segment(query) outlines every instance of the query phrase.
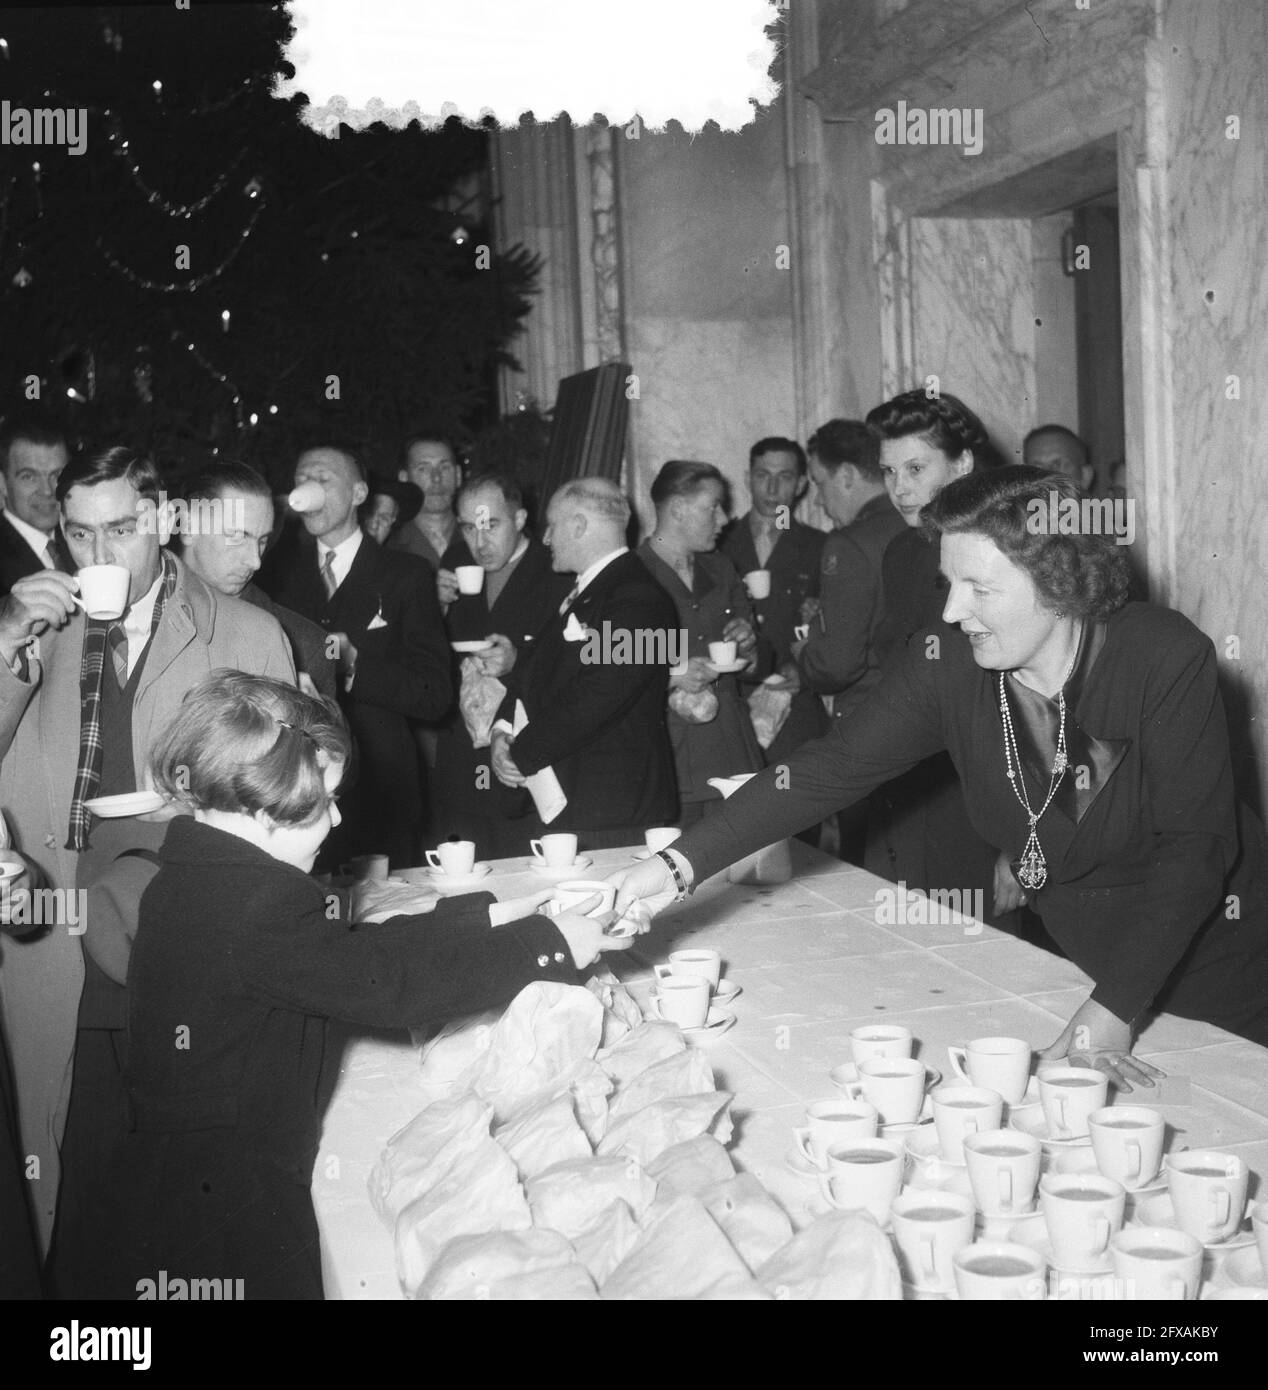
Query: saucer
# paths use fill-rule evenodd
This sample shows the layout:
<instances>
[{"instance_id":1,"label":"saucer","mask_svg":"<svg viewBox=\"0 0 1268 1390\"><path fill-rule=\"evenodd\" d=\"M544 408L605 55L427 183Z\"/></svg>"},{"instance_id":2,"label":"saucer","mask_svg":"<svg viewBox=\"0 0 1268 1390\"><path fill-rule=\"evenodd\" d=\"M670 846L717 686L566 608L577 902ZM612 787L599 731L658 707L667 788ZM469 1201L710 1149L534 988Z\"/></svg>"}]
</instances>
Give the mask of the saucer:
<instances>
[{"instance_id":1,"label":"saucer","mask_svg":"<svg viewBox=\"0 0 1268 1390\"><path fill-rule=\"evenodd\" d=\"M1047 1148L1056 1149L1090 1148L1091 1142L1090 1134L1072 1138L1055 1138L1048 1133L1048 1124L1041 1108L1024 1107L1011 1111L1006 1125L1013 1129L1036 1138Z\"/></svg>"},{"instance_id":2,"label":"saucer","mask_svg":"<svg viewBox=\"0 0 1268 1390\"><path fill-rule=\"evenodd\" d=\"M708 659L705 663L710 670L719 675L732 674L746 669L749 663L747 658L723 664L715 663Z\"/></svg>"},{"instance_id":3,"label":"saucer","mask_svg":"<svg viewBox=\"0 0 1268 1390\"><path fill-rule=\"evenodd\" d=\"M1137 1205L1136 1218L1142 1225L1158 1228L1180 1229L1169 1192L1162 1192ZM1244 1218L1240 1227L1227 1239L1216 1242L1208 1241L1203 1243L1206 1250L1214 1252L1231 1251L1255 1244L1255 1235Z\"/></svg>"},{"instance_id":4,"label":"saucer","mask_svg":"<svg viewBox=\"0 0 1268 1390\"><path fill-rule=\"evenodd\" d=\"M986 1214L979 1210L975 1216L980 1239L1006 1241L1023 1240L1025 1234L1030 1233L1033 1239L1038 1239L1038 1231L1046 1237L1046 1228L1036 1195L1029 1209L1021 1212L1002 1214ZM1034 1229L1027 1232L1027 1222L1032 1223Z\"/></svg>"},{"instance_id":5,"label":"saucer","mask_svg":"<svg viewBox=\"0 0 1268 1390\"><path fill-rule=\"evenodd\" d=\"M561 868L549 866L534 858L529 865L530 871L549 882L556 883L580 876L582 872L591 866L593 860L583 855L578 855L573 864Z\"/></svg>"},{"instance_id":6,"label":"saucer","mask_svg":"<svg viewBox=\"0 0 1268 1390\"><path fill-rule=\"evenodd\" d=\"M1021 1229L1010 1232L1009 1239L1025 1245L1039 1253L1050 1267L1059 1274L1077 1277L1110 1274L1114 1271L1111 1251L1107 1250L1086 1267L1076 1268L1059 1264L1056 1259L1049 1235L1041 1220L1034 1230Z\"/></svg>"},{"instance_id":7,"label":"saucer","mask_svg":"<svg viewBox=\"0 0 1268 1390\"><path fill-rule=\"evenodd\" d=\"M857 1068L854 1063L846 1063L833 1068L829 1073L829 1079L839 1089L846 1085L856 1082L859 1078ZM934 1067L925 1063L925 1088L927 1093L940 1083L942 1079L942 1073Z\"/></svg>"},{"instance_id":8,"label":"saucer","mask_svg":"<svg viewBox=\"0 0 1268 1390\"><path fill-rule=\"evenodd\" d=\"M1223 1264L1223 1273L1231 1284L1243 1288L1262 1288L1268 1285L1268 1272L1263 1268L1257 1247L1253 1245L1239 1250L1229 1255Z\"/></svg>"},{"instance_id":9,"label":"saucer","mask_svg":"<svg viewBox=\"0 0 1268 1390\"><path fill-rule=\"evenodd\" d=\"M943 1165L950 1168L965 1169L967 1165L962 1161L953 1160L943 1156L935 1126L923 1126L912 1131L907 1140L907 1152L917 1164Z\"/></svg>"},{"instance_id":10,"label":"saucer","mask_svg":"<svg viewBox=\"0 0 1268 1390\"><path fill-rule=\"evenodd\" d=\"M491 639L479 639L475 640L468 640L454 641L450 643L452 650L461 653L476 653L488 650L495 645Z\"/></svg>"},{"instance_id":11,"label":"saucer","mask_svg":"<svg viewBox=\"0 0 1268 1390\"><path fill-rule=\"evenodd\" d=\"M722 978L713 993L713 1002L720 1005L729 1005L742 991L742 986L737 983Z\"/></svg>"},{"instance_id":12,"label":"saucer","mask_svg":"<svg viewBox=\"0 0 1268 1390\"><path fill-rule=\"evenodd\" d=\"M429 884L443 895L450 893L460 893L468 890L480 882L492 872L492 866L487 862L475 863L470 873L459 875L449 875L430 867L426 870Z\"/></svg>"},{"instance_id":13,"label":"saucer","mask_svg":"<svg viewBox=\"0 0 1268 1390\"><path fill-rule=\"evenodd\" d=\"M684 1037L690 1040L697 1040L716 1037L726 1032L736 1024L737 1016L733 1013L716 1005L712 1005L704 1025L698 1027L681 1029Z\"/></svg>"},{"instance_id":14,"label":"saucer","mask_svg":"<svg viewBox=\"0 0 1268 1390\"><path fill-rule=\"evenodd\" d=\"M154 791L139 791L135 792L93 798L84 802L85 808L93 814L101 818L119 818L142 815L161 809L164 804L163 796Z\"/></svg>"},{"instance_id":15,"label":"saucer","mask_svg":"<svg viewBox=\"0 0 1268 1390\"><path fill-rule=\"evenodd\" d=\"M1027 1087L1022 1099L1018 1102L1010 1104L1006 1102L1006 1108L1011 1112L1042 1104L1039 1092L1038 1077L1033 1075L1029 1079Z\"/></svg>"},{"instance_id":16,"label":"saucer","mask_svg":"<svg viewBox=\"0 0 1268 1390\"><path fill-rule=\"evenodd\" d=\"M938 1164L916 1165L911 1171L904 1185L903 1191L945 1191L957 1194L975 1202L974 1197L966 1168L959 1168L939 1163Z\"/></svg>"}]
</instances>

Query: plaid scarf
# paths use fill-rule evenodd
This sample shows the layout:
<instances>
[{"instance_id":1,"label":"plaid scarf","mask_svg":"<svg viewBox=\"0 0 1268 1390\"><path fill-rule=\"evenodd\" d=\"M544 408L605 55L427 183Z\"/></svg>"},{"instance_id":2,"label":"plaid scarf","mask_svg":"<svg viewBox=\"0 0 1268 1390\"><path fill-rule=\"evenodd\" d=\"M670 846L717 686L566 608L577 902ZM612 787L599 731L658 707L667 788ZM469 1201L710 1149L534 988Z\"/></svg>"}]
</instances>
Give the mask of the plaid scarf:
<instances>
[{"instance_id":1,"label":"plaid scarf","mask_svg":"<svg viewBox=\"0 0 1268 1390\"><path fill-rule=\"evenodd\" d=\"M78 851L87 849L92 818L84 803L94 797L100 784L102 749L100 713L103 674L111 629L123 623L122 618L113 620L90 620L86 622L80 674L81 708L80 752L72 801L67 842L65 848ZM177 576L176 567L170 553L162 552L162 579L154 606L150 634L152 639L160 621L166 603L175 588Z\"/></svg>"}]
</instances>

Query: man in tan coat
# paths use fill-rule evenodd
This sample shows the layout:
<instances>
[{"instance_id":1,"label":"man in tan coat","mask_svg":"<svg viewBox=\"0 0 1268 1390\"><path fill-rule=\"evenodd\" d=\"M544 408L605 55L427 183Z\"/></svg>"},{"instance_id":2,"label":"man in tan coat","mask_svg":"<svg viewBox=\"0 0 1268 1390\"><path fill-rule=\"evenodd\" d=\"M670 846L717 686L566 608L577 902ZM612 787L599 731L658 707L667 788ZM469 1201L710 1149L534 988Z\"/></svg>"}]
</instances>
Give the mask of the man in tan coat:
<instances>
[{"instance_id":1,"label":"man in tan coat","mask_svg":"<svg viewBox=\"0 0 1268 1390\"><path fill-rule=\"evenodd\" d=\"M170 532L171 512L152 461L125 448L75 458L60 475L57 491L64 534L75 565L114 564L128 569L127 605L118 621L87 620L74 598L78 585L72 576L49 570L20 579L0 608L0 802L17 850L30 866L29 887L61 890L42 897L44 910L58 909L65 920L30 923L27 933L0 939L0 1013L13 1065L23 1148L41 1245L49 1247L64 1156L60 1152L71 1102L78 1027L81 1064L102 1091L122 1084L123 995L102 988L92 1018L80 1016L85 979L84 934L93 928L76 909L96 876L125 849L157 847L166 828L160 819L99 819L84 804L94 798L145 789L149 751L191 687L216 668L233 668L295 682L295 671L285 635L272 616L213 591L162 547ZM102 1131L101 1117L85 1112L85 1137ZM13 895L6 904L11 918L21 899Z\"/></svg>"}]
</instances>

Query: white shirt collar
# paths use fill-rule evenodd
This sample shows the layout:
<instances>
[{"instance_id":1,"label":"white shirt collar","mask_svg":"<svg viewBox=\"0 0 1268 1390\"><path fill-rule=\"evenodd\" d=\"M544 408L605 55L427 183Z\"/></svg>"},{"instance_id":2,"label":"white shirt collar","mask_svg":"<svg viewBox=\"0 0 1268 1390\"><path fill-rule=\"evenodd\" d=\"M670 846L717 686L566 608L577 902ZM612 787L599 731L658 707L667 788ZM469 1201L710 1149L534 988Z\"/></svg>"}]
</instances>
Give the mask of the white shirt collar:
<instances>
[{"instance_id":1,"label":"white shirt collar","mask_svg":"<svg viewBox=\"0 0 1268 1390\"><path fill-rule=\"evenodd\" d=\"M46 533L34 527L5 507L3 511L4 516L40 559L45 561L45 552L53 533Z\"/></svg>"},{"instance_id":2,"label":"white shirt collar","mask_svg":"<svg viewBox=\"0 0 1268 1390\"><path fill-rule=\"evenodd\" d=\"M591 565L577 577L576 591L578 595L585 590L588 586L605 568L622 555L629 553L628 547L623 546L606 555Z\"/></svg>"},{"instance_id":3,"label":"white shirt collar","mask_svg":"<svg viewBox=\"0 0 1268 1390\"><path fill-rule=\"evenodd\" d=\"M132 674L151 636L154 608L165 573L160 569L160 574L148 591L140 598L133 602L125 614L123 621L128 643L128 676Z\"/></svg>"}]
</instances>

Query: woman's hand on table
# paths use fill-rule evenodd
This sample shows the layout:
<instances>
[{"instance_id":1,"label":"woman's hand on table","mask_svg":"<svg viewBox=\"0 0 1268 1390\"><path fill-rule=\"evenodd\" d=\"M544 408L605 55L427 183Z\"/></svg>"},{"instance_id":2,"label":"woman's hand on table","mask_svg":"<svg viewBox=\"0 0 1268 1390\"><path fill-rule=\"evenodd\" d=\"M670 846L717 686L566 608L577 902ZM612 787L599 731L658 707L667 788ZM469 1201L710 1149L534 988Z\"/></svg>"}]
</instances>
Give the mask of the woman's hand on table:
<instances>
[{"instance_id":1,"label":"woman's hand on table","mask_svg":"<svg viewBox=\"0 0 1268 1390\"><path fill-rule=\"evenodd\" d=\"M1041 1059L1066 1059L1069 1065L1086 1067L1104 1072L1115 1085L1130 1093L1136 1085L1153 1088L1155 1078L1166 1077L1164 1072L1131 1055L1132 1035L1131 1026L1089 998L1076 1012L1058 1039L1049 1047L1038 1054Z\"/></svg>"},{"instance_id":2,"label":"woman's hand on table","mask_svg":"<svg viewBox=\"0 0 1268 1390\"><path fill-rule=\"evenodd\" d=\"M1006 851L1001 851L994 868L994 884L993 911L997 916L1019 909L1027 900L1027 895L1013 872L1010 859Z\"/></svg>"},{"instance_id":3,"label":"woman's hand on table","mask_svg":"<svg viewBox=\"0 0 1268 1390\"><path fill-rule=\"evenodd\" d=\"M554 890L547 888L535 892L527 896L491 904L489 908L490 926L497 927L528 917L537 912L539 908L551 899Z\"/></svg>"}]
</instances>

